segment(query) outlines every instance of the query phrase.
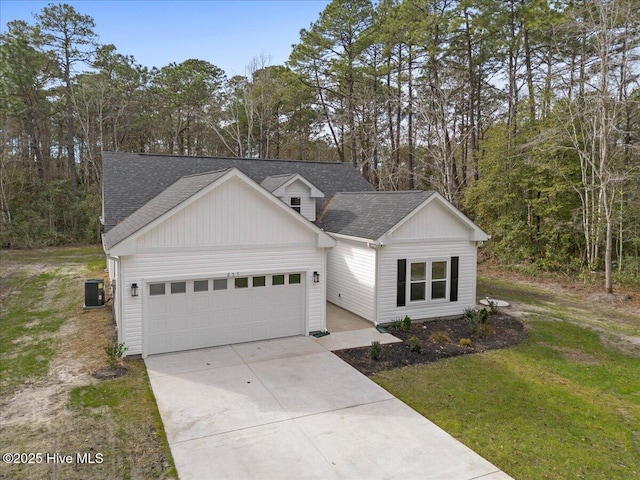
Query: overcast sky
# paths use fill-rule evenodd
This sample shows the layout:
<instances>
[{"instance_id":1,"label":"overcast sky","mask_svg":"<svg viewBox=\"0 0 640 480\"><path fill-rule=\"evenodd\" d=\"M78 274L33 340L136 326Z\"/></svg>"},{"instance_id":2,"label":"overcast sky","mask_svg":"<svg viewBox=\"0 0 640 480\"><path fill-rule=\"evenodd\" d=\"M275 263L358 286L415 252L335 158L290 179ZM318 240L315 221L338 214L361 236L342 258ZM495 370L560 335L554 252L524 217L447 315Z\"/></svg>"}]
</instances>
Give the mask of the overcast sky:
<instances>
[{"instance_id":1,"label":"overcast sky","mask_svg":"<svg viewBox=\"0 0 640 480\"><path fill-rule=\"evenodd\" d=\"M71 0L57 2L29 0L0 0L0 29L4 33L8 22L19 19L33 23L33 13L38 13L49 3L66 3L72 5L79 13L92 16L96 24L95 30L102 44L115 44L119 53L134 56L137 62L148 67L161 67L173 62L179 63L190 58L205 60L223 69L229 77L235 74L243 74L253 58L262 55L270 58L269 65L283 64L287 60L292 44L299 42L299 29L306 28L317 19L330 0L191 0L187 1L161 0Z\"/></svg>"}]
</instances>

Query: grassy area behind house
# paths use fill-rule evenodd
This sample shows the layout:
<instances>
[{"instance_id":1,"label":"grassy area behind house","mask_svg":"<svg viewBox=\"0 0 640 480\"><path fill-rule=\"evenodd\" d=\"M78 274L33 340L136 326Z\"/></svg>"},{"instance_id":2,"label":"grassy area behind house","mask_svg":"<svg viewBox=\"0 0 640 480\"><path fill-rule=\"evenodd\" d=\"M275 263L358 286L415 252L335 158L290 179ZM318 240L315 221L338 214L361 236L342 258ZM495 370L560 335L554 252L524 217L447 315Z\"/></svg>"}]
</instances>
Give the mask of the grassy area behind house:
<instances>
[{"instance_id":1,"label":"grassy area behind house","mask_svg":"<svg viewBox=\"0 0 640 480\"><path fill-rule=\"evenodd\" d=\"M626 312L604 305L581 300L579 294L547 289L494 277L484 277L479 284L480 296L488 295L513 302L530 331L529 339L517 347L447 360L432 364L387 371L376 375L374 379L385 388L516 479L640 479L640 358L615 346L621 335L633 335L640 331L640 319L632 309Z\"/></svg>"}]
</instances>

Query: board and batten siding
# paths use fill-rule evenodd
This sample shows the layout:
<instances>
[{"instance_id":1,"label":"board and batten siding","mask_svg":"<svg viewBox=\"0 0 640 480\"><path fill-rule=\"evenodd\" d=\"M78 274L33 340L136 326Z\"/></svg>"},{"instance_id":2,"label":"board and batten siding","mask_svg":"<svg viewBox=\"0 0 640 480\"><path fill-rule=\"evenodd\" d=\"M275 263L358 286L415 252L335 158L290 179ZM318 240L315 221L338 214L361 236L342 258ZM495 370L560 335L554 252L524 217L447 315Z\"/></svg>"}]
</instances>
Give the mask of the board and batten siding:
<instances>
[{"instance_id":1,"label":"board and batten siding","mask_svg":"<svg viewBox=\"0 0 640 480\"><path fill-rule=\"evenodd\" d=\"M451 239L469 239L470 231L469 227L460 219L456 217L449 209L434 199L435 200L428 203L404 223L393 232L392 237L394 241L401 240L405 241L410 240Z\"/></svg>"},{"instance_id":2,"label":"board and batten siding","mask_svg":"<svg viewBox=\"0 0 640 480\"><path fill-rule=\"evenodd\" d=\"M232 178L170 217L160 224L137 239L136 244L138 251L146 249L196 247L223 245L253 245L295 243L303 242L308 243L315 234L303 226L292 216L287 215L274 203L268 201L257 191L238 178Z\"/></svg>"},{"instance_id":3,"label":"board and batten siding","mask_svg":"<svg viewBox=\"0 0 640 480\"><path fill-rule=\"evenodd\" d=\"M465 308L471 308L475 306L477 249L474 242L467 241L447 242L431 242L420 244L400 244L384 246L378 250L379 260L378 311L378 323L389 323L403 318L407 315L416 320L451 316L463 314ZM411 302L407 293L406 306L397 307L397 259L407 259L407 271L412 260L447 260L449 271L451 266L451 257L459 256L458 287L458 300L454 302L449 301L449 290L446 300L441 300L418 302Z\"/></svg>"},{"instance_id":4,"label":"board and batten siding","mask_svg":"<svg viewBox=\"0 0 640 480\"><path fill-rule=\"evenodd\" d=\"M315 199L310 196L311 192L308 186L297 179L285 188L286 197L282 198L286 204L290 205L290 201L291 197L301 197L301 214L310 221L316 221L316 208Z\"/></svg>"},{"instance_id":5,"label":"board and batten siding","mask_svg":"<svg viewBox=\"0 0 640 480\"><path fill-rule=\"evenodd\" d=\"M145 253L124 257L124 284L138 283L141 289L140 296L136 297L125 295L125 307L124 338L127 348L127 354L141 354L143 338L143 298L148 292L144 291L148 282L179 280L220 278L233 274L237 276L257 274L290 273L303 273L305 278L306 298L306 333L325 329L324 315L325 309L324 303L323 282L313 283L313 272L318 271L322 276L323 250L310 246L293 249L286 247L273 247L234 249L218 249L207 251L175 252L161 254L157 253Z\"/></svg>"},{"instance_id":6,"label":"board and batten siding","mask_svg":"<svg viewBox=\"0 0 640 480\"><path fill-rule=\"evenodd\" d=\"M327 252L327 301L352 312L370 321L375 322L374 304L375 300L375 250L371 249L365 243L336 239L338 244Z\"/></svg>"}]
</instances>

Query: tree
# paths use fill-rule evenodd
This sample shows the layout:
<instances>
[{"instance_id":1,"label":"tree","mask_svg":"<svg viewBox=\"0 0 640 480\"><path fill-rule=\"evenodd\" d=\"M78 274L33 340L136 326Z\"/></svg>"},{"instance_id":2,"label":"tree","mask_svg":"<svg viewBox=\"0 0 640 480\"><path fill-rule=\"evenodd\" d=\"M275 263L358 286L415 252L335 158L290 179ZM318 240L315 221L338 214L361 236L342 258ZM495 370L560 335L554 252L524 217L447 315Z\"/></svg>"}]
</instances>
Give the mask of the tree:
<instances>
[{"instance_id":1,"label":"tree","mask_svg":"<svg viewBox=\"0 0 640 480\"><path fill-rule=\"evenodd\" d=\"M80 14L71 6L67 4L45 6L41 14L34 15L38 21L37 27L42 34L42 45L56 56L61 72L60 78L63 83L64 89L65 116L66 122L66 147L69 177L74 195L77 195L76 148L75 114L73 94L73 71L76 64L89 62L95 51L96 34L92 31L95 26L94 20L89 16Z\"/></svg>"}]
</instances>

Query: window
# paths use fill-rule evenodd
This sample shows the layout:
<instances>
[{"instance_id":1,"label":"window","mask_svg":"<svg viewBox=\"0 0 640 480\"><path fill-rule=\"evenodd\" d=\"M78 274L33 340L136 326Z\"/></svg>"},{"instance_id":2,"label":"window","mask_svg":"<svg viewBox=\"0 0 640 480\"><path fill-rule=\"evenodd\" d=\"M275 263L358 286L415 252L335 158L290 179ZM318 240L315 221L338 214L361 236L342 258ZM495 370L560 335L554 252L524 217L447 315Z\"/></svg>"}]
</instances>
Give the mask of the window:
<instances>
[{"instance_id":1,"label":"window","mask_svg":"<svg viewBox=\"0 0 640 480\"><path fill-rule=\"evenodd\" d=\"M209 284L208 280L197 280L195 281L194 282L194 292L203 292L208 291Z\"/></svg>"},{"instance_id":2,"label":"window","mask_svg":"<svg viewBox=\"0 0 640 480\"><path fill-rule=\"evenodd\" d=\"M432 262L431 267L431 299L446 299L447 274L447 261L438 261L436 262Z\"/></svg>"},{"instance_id":3,"label":"window","mask_svg":"<svg viewBox=\"0 0 640 480\"><path fill-rule=\"evenodd\" d=\"M411 302L445 299L447 298L448 272L448 268L447 261L424 261L420 262L411 262L409 272L409 298Z\"/></svg>"},{"instance_id":4,"label":"window","mask_svg":"<svg viewBox=\"0 0 640 480\"><path fill-rule=\"evenodd\" d=\"M248 277L238 277L234 279L235 288L237 289L244 288L248 288Z\"/></svg>"},{"instance_id":5,"label":"window","mask_svg":"<svg viewBox=\"0 0 640 480\"><path fill-rule=\"evenodd\" d=\"M264 276L256 276L254 277L253 278L253 284L252 282L253 287L264 287L266 284L266 277Z\"/></svg>"},{"instance_id":6,"label":"window","mask_svg":"<svg viewBox=\"0 0 640 480\"><path fill-rule=\"evenodd\" d=\"M300 284L301 282L301 274L297 273L298 274L289 274L289 284Z\"/></svg>"},{"instance_id":7,"label":"window","mask_svg":"<svg viewBox=\"0 0 640 480\"><path fill-rule=\"evenodd\" d=\"M301 213L301 197L292 197L291 196L290 201L291 208L295 210L296 212Z\"/></svg>"},{"instance_id":8,"label":"window","mask_svg":"<svg viewBox=\"0 0 640 480\"><path fill-rule=\"evenodd\" d=\"M171 294L175 294L186 293L186 282L172 282L171 285Z\"/></svg>"},{"instance_id":9,"label":"window","mask_svg":"<svg viewBox=\"0 0 640 480\"><path fill-rule=\"evenodd\" d=\"M411 263L410 272L410 301L420 301L426 299L425 293L426 291L426 262L421 262L419 263Z\"/></svg>"},{"instance_id":10,"label":"window","mask_svg":"<svg viewBox=\"0 0 640 480\"><path fill-rule=\"evenodd\" d=\"M226 290L227 288L227 283L228 283L226 278L222 278L224 279L214 279L213 282L213 289L214 291L221 290Z\"/></svg>"},{"instance_id":11,"label":"window","mask_svg":"<svg viewBox=\"0 0 640 480\"><path fill-rule=\"evenodd\" d=\"M272 285L275 286L280 285L284 285L285 283L285 275L283 274L279 275L273 275L272 278Z\"/></svg>"},{"instance_id":12,"label":"window","mask_svg":"<svg viewBox=\"0 0 640 480\"><path fill-rule=\"evenodd\" d=\"M160 295L165 295L165 284L163 283L158 283L154 284L150 284L149 286L150 290L150 294L151 296Z\"/></svg>"}]
</instances>

